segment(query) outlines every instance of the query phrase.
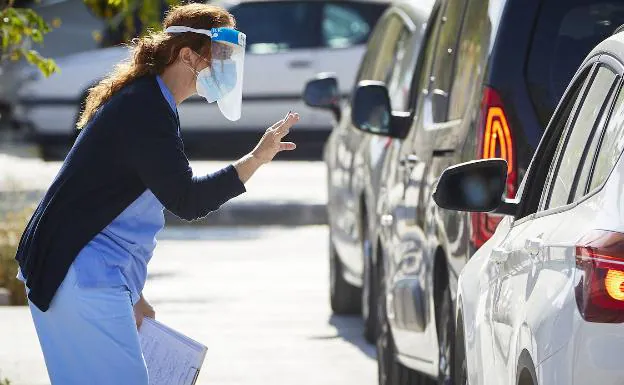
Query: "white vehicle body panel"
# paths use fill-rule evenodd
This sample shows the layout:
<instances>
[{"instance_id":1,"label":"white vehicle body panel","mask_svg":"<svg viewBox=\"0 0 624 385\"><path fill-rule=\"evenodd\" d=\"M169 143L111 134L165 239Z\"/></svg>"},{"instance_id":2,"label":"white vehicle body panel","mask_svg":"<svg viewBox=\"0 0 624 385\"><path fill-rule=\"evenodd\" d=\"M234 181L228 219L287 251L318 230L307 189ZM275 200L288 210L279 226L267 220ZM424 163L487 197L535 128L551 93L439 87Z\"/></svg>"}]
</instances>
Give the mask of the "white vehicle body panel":
<instances>
[{"instance_id":1,"label":"white vehicle body panel","mask_svg":"<svg viewBox=\"0 0 624 385\"><path fill-rule=\"evenodd\" d=\"M624 160L620 157L615 167L602 187L577 201L568 205L538 212L515 222L512 217L506 217L499 226L495 234L469 261L460 275L458 286L458 317L463 323L468 382L472 385L516 385L518 364L523 353L528 355L535 366L538 384L570 384L579 385L600 384L611 385L624 383L624 367L621 363L621 353L624 348L624 324L589 322L584 320L578 309L575 292L581 275L576 263L576 243L593 229L624 233L624 207L621 203L624 192ZM607 52L624 64L624 34L619 34L598 46L588 58L600 52ZM539 253L531 254L527 241L540 239L542 243ZM500 260L501 250L509 253Z\"/></svg>"}]
</instances>

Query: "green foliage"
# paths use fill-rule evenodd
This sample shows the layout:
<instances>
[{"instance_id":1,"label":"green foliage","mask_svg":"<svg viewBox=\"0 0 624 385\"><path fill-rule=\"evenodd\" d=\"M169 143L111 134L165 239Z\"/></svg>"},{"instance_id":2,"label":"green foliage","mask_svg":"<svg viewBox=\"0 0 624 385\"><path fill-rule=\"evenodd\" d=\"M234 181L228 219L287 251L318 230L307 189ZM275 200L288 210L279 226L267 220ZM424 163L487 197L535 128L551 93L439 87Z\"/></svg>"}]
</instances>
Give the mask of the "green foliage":
<instances>
[{"instance_id":1,"label":"green foliage","mask_svg":"<svg viewBox=\"0 0 624 385\"><path fill-rule=\"evenodd\" d=\"M38 67L46 77L58 70L58 68L53 60L44 58L35 50L31 48L33 44L42 44L44 35L50 31L50 27L37 13L30 9L13 8L11 3L0 8L0 63L8 60L15 61L23 59Z\"/></svg>"},{"instance_id":2,"label":"green foliage","mask_svg":"<svg viewBox=\"0 0 624 385\"><path fill-rule=\"evenodd\" d=\"M11 385L11 383L8 379L4 378L6 379L0 379L0 385Z\"/></svg>"},{"instance_id":3,"label":"green foliage","mask_svg":"<svg viewBox=\"0 0 624 385\"><path fill-rule=\"evenodd\" d=\"M0 286L9 290L11 297L11 305L26 305L27 301L23 283L16 278L18 266L15 260L15 255L20 238L27 224L29 218L34 210L34 206L29 206L19 212L4 214L0 214ZM4 385L1 381L0 385Z\"/></svg>"},{"instance_id":4,"label":"green foliage","mask_svg":"<svg viewBox=\"0 0 624 385\"><path fill-rule=\"evenodd\" d=\"M33 44L43 44L44 35L52 29L36 12L31 9L13 7L13 0L0 0L0 65L7 60L16 61L23 59L39 68L46 77L60 70L52 59L44 58L33 48ZM158 30L161 26L161 20L163 0L84 0L84 2L94 15L108 21L112 29L124 31L123 36L124 40L129 40L137 34L141 35L150 30ZM181 0L165 0L166 8L179 4ZM135 25L137 19L140 23L140 27ZM57 19L53 24L61 25Z\"/></svg>"},{"instance_id":5,"label":"green foliage","mask_svg":"<svg viewBox=\"0 0 624 385\"><path fill-rule=\"evenodd\" d=\"M114 30L119 30L123 31L123 39L127 41L133 38L137 35L142 35L151 30L159 30L162 25L161 16L163 12L163 6L166 8L180 4L181 0L84 0L85 4L88 6L92 13L98 17L108 20L110 27ZM137 20L140 25L136 25Z\"/></svg>"}]
</instances>

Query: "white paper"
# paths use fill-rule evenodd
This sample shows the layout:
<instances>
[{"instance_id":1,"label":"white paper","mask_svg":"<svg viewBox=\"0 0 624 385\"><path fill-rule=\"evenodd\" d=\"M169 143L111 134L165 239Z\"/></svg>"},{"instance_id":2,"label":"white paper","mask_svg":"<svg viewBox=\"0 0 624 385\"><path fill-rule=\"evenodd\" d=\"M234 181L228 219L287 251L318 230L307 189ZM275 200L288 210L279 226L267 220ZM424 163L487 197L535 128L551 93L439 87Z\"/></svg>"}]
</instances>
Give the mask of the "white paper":
<instances>
[{"instance_id":1,"label":"white paper","mask_svg":"<svg viewBox=\"0 0 624 385\"><path fill-rule=\"evenodd\" d=\"M140 343L149 373L149 385L193 385L197 374L203 363L208 348L201 344L152 319L145 317L139 331Z\"/></svg>"}]
</instances>

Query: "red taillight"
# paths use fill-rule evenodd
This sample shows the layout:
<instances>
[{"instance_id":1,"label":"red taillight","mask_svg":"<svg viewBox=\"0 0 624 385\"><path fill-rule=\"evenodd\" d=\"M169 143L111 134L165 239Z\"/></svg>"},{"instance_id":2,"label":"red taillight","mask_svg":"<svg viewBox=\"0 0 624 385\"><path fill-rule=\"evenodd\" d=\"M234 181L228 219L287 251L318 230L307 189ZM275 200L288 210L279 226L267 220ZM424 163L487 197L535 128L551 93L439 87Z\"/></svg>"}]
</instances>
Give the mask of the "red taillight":
<instances>
[{"instance_id":1,"label":"red taillight","mask_svg":"<svg viewBox=\"0 0 624 385\"><path fill-rule=\"evenodd\" d=\"M576 248L576 263L581 275L575 290L577 305L580 312L584 319L590 322L613 323L624 322L624 234L616 232L601 230L595 230L581 239Z\"/></svg>"},{"instance_id":2,"label":"red taillight","mask_svg":"<svg viewBox=\"0 0 624 385\"><path fill-rule=\"evenodd\" d=\"M497 92L489 87L485 87L483 97L480 117L477 134L478 135L477 158L481 159L490 158L504 158L508 164L507 187L507 196L511 198L515 196L517 184L517 174L514 145L510 125L501 99ZM502 217L479 213L471 213L472 225L472 241L474 246L479 248L492 236Z\"/></svg>"}]
</instances>

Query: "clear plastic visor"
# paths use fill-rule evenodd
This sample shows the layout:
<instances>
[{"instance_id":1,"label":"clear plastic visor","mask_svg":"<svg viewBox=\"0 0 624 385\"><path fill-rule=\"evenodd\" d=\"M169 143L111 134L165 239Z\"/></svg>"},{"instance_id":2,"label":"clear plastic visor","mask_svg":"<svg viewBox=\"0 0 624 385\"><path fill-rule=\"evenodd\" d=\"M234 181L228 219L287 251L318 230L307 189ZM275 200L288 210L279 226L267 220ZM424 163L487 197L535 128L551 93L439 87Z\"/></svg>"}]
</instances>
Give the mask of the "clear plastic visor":
<instances>
[{"instance_id":1,"label":"clear plastic visor","mask_svg":"<svg viewBox=\"0 0 624 385\"><path fill-rule=\"evenodd\" d=\"M218 106L223 115L228 119L232 121L240 120L241 115L243 79L245 51L243 47L228 42L212 40L211 45L211 75L215 83L220 90L221 97L217 101Z\"/></svg>"}]
</instances>

